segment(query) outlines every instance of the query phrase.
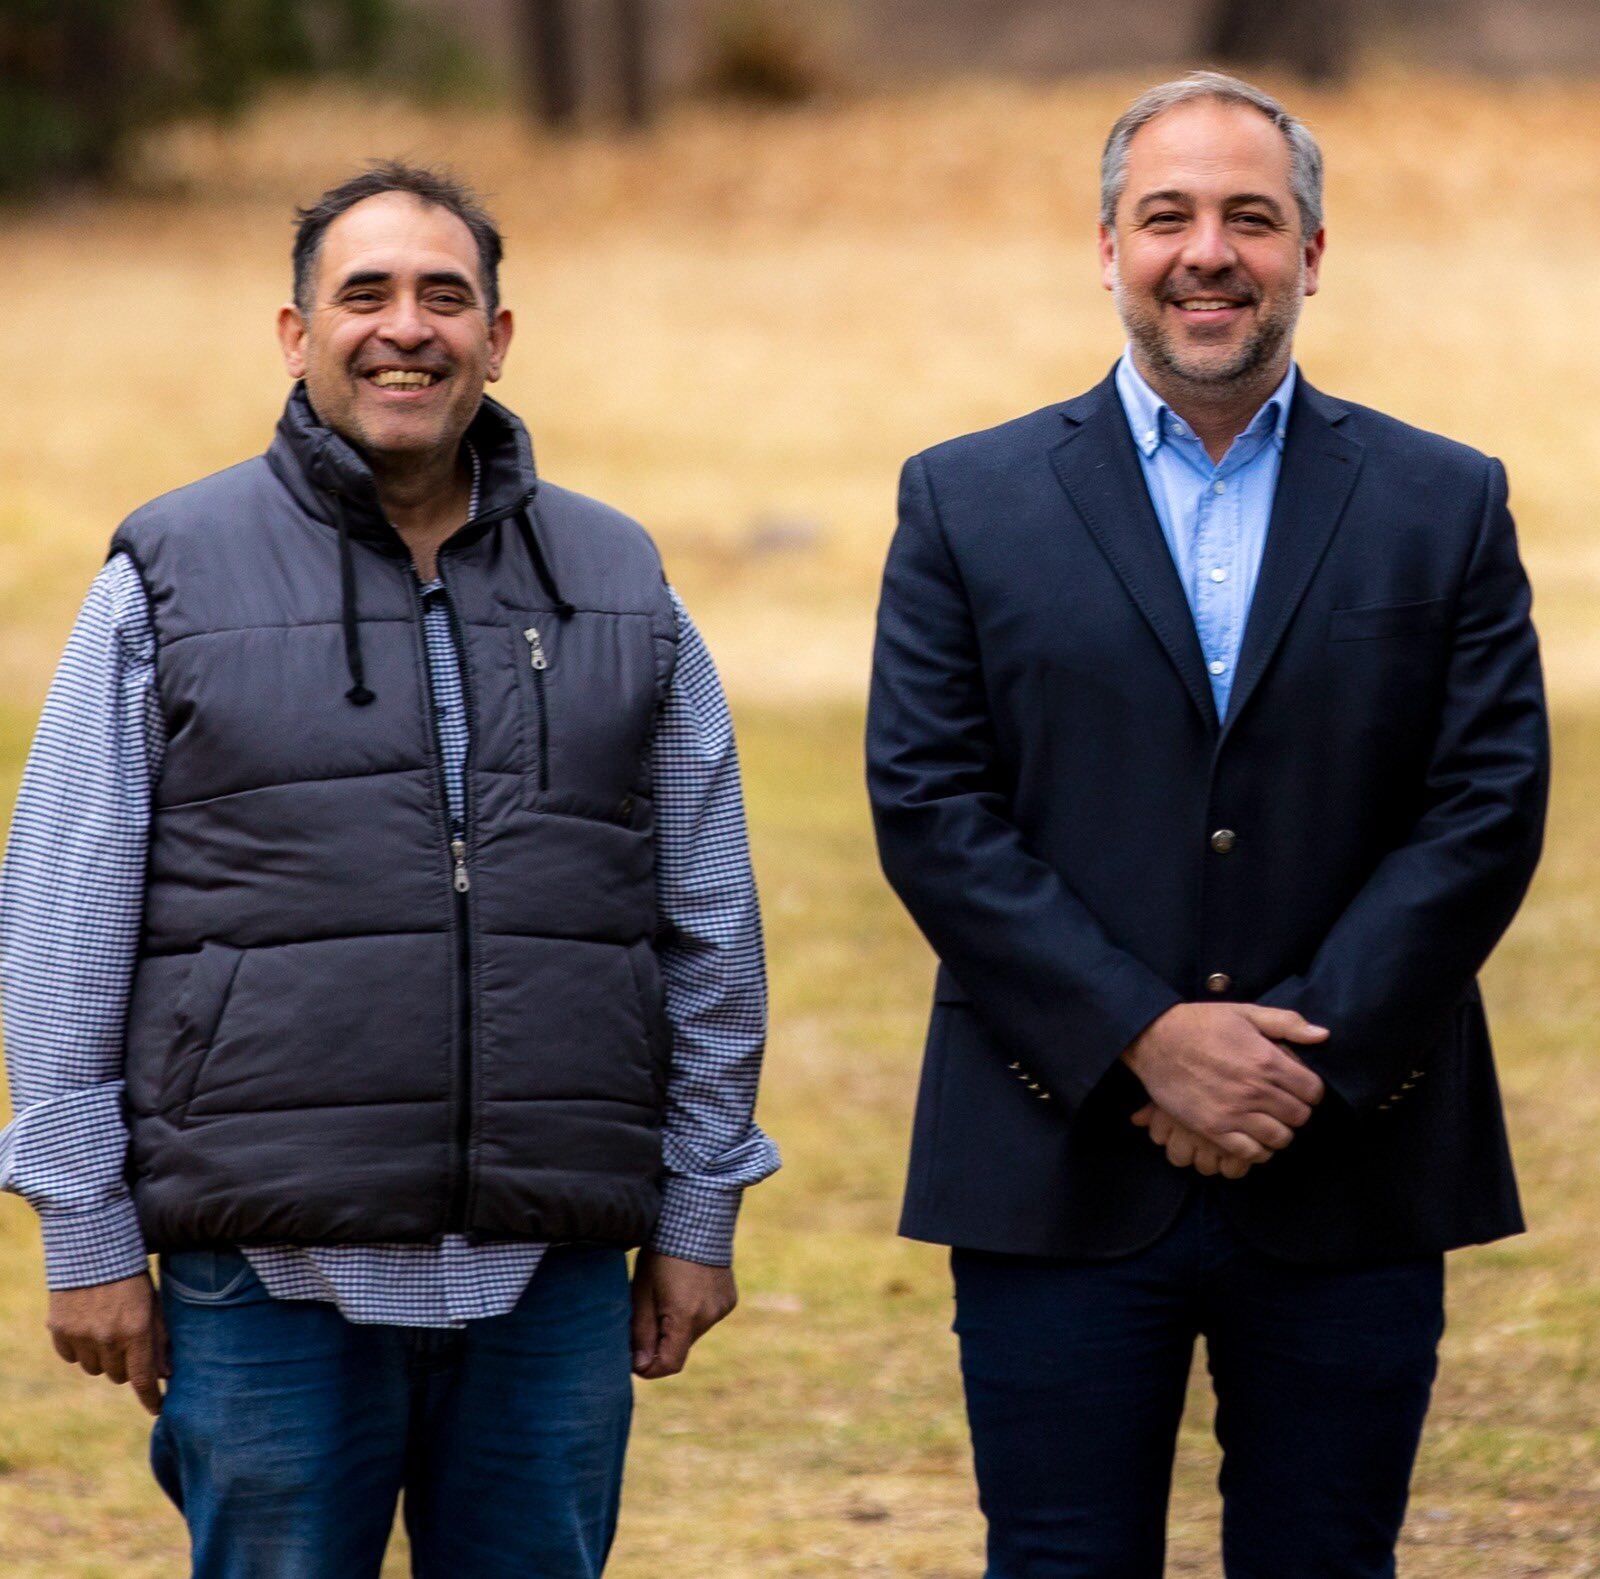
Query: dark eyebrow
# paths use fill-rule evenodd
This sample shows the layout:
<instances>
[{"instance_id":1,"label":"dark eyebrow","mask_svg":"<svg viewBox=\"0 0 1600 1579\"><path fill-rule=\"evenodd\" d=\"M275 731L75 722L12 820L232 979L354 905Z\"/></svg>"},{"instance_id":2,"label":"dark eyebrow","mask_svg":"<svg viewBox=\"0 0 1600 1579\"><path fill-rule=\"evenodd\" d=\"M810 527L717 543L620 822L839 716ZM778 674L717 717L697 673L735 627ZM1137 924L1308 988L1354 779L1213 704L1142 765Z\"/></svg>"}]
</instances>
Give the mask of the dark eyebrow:
<instances>
[{"instance_id":1,"label":"dark eyebrow","mask_svg":"<svg viewBox=\"0 0 1600 1579\"><path fill-rule=\"evenodd\" d=\"M1250 193L1234 194L1228 201L1228 206L1232 208L1244 206L1259 206L1269 210L1274 217L1282 219L1283 209L1276 199L1266 194Z\"/></svg>"},{"instance_id":2,"label":"dark eyebrow","mask_svg":"<svg viewBox=\"0 0 1600 1579\"><path fill-rule=\"evenodd\" d=\"M476 288L468 276L454 270L431 271L421 276L419 281L424 285L448 285L462 289L475 300ZM394 277L391 272L380 270L364 270L355 272L341 282L338 288L340 293L363 286L392 284Z\"/></svg>"},{"instance_id":3,"label":"dark eyebrow","mask_svg":"<svg viewBox=\"0 0 1600 1579\"><path fill-rule=\"evenodd\" d=\"M1136 205L1136 212L1153 205L1164 204L1187 204L1192 201L1189 195L1177 189L1167 189L1145 194Z\"/></svg>"}]
</instances>

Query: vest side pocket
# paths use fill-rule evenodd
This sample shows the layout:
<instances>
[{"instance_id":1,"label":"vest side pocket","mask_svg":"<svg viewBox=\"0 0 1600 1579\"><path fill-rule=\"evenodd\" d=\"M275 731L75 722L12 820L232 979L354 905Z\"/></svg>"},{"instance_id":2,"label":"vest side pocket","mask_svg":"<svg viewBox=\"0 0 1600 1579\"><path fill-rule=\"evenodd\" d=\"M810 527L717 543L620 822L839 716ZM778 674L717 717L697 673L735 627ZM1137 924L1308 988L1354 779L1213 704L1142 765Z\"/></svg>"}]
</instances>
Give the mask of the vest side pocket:
<instances>
[{"instance_id":1,"label":"vest side pocket","mask_svg":"<svg viewBox=\"0 0 1600 1579\"><path fill-rule=\"evenodd\" d=\"M187 1111L226 1008L245 951L221 943L206 942L195 957L178 997L176 1008L177 1027L165 1064L157 1107L159 1112L175 1117L180 1126L187 1120Z\"/></svg>"}]
</instances>

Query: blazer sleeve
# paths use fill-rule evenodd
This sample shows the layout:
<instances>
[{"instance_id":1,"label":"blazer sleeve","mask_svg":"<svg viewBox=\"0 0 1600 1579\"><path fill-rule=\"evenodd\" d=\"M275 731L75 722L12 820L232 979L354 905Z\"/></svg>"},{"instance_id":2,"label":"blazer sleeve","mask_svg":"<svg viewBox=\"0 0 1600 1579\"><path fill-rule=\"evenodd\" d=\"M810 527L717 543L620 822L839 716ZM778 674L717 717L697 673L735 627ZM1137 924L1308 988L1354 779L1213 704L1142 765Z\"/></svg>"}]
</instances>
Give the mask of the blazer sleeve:
<instances>
[{"instance_id":1,"label":"blazer sleeve","mask_svg":"<svg viewBox=\"0 0 1600 1579\"><path fill-rule=\"evenodd\" d=\"M987 1026L1068 1109L1080 1103L1148 1023L1182 999L1155 972L1115 944L1055 870L1031 853L1014 822L987 702L972 608L941 526L924 461L915 457L902 471L898 527L889 552L880 602L867 726L867 776L882 866L891 885Z\"/></svg>"},{"instance_id":2,"label":"blazer sleeve","mask_svg":"<svg viewBox=\"0 0 1600 1579\"><path fill-rule=\"evenodd\" d=\"M1424 806L1405 842L1382 859L1324 939L1305 973L1276 985L1260 1001L1295 1009L1332 1032L1322 1047L1296 1049L1339 1097L1357 1109L1371 1109L1393 1092L1423 1051L1434 1044L1515 913L1530 883L1542 845L1549 776L1548 730L1537 641L1530 617L1531 592L1518 554L1503 465L1490 461L1482 516L1457 602L1440 722L1426 776Z\"/></svg>"}]
</instances>

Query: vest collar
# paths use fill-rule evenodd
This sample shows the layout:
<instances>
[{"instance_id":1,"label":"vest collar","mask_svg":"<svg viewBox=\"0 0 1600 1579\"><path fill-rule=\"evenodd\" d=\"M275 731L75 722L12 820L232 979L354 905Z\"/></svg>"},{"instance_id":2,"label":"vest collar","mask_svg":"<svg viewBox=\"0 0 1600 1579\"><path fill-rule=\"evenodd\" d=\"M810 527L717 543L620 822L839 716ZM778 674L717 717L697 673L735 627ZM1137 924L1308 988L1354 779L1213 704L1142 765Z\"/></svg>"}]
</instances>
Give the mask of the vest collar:
<instances>
[{"instance_id":1,"label":"vest collar","mask_svg":"<svg viewBox=\"0 0 1600 1579\"><path fill-rule=\"evenodd\" d=\"M336 528L341 506L350 535L397 554L405 551L382 513L371 469L357 449L317 417L302 382L292 389L266 456L270 466L307 515ZM478 511L457 536L473 538L488 526L530 507L538 485L531 440L523 423L505 407L485 395L465 434L466 439L474 448L482 465Z\"/></svg>"}]
</instances>

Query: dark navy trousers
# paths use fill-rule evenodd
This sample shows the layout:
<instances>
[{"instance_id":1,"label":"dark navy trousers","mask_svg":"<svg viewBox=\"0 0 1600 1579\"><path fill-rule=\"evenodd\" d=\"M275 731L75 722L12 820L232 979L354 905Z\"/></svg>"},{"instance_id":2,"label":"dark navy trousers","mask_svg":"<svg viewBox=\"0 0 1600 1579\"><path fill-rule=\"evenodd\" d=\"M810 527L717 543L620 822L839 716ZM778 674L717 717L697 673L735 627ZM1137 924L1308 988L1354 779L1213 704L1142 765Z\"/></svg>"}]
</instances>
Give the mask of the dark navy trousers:
<instances>
[{"instance_id":1,"label":"dark navy trousers","mask_svg":"<svg viewBox=\"0 0 1600 1579\"><path fill-rule=\"evenodd\" d=\"M1336 1268L1299 1266L1255 1252L1231 1230L1218 1197L1227 1182L1207 1179L1166 1234L1146 1251L1107 1261L1051 1260L954 1250L956 1320L981 1505L989 1526L988 1579L1158 1579L1163 1571L1166 1515L1175 1444L1196 1337L1204 1337L1217 1403L1215 1425L1222 1451L1223 1557L1227 1579L1389 1579L1443 1331L1443 1258Z\"/></svg>"}]
</instances>

